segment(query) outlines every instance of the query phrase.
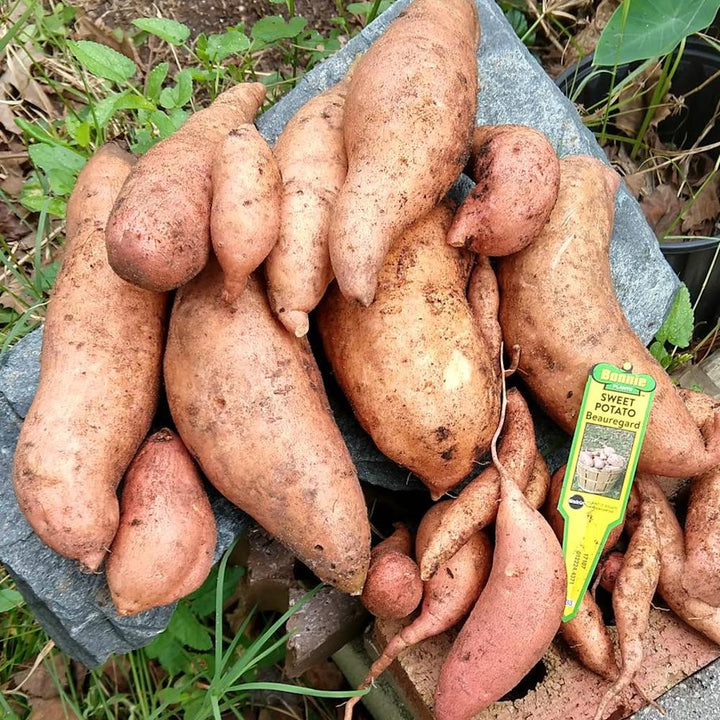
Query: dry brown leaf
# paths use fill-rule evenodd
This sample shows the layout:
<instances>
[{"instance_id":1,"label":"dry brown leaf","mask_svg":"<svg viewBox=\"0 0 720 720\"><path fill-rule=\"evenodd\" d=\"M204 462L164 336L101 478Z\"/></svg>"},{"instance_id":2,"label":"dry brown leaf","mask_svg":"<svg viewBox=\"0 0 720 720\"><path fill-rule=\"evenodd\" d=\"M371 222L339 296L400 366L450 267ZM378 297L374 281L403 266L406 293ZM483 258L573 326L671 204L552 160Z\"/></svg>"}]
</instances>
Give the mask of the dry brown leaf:
<instances>
[{"instance_id":1,"label":"dry brown leaf","mask_svg":"<svg viewBox=\"0 0 720 720\"><path fill-rule=\"evenodd\" d=\"M125 31L122 34L122 40L120 43L113 33L108 29L102 26L92 18L81 11L76 18L74 37L79 40L91 40L106 45L119 52L125 55L137 63L139 62L139 57L137 48Z\"/></svg>"},{"instance_id":2,"label":"dry brown leaf","mask_svg":"<svg viewBox=\"0 0 720 720\"><path fill-rule=\"evenodd\" d=\"M25 102L29 102L42 110L48 116L52 118L56 117L56 111L47 94L42 87L32 76L30 70L33 58L26 52L18 53L9 51L6 58L6 70L0 78L0 88L10 85L18 91ZM2 94L7 97L6 90Z\"/></svg>"},{"instance_id":3,"label":"dry brown leaf","mask_svg":"<svg viewBox=\"0 0 720 720\"><path fill-rule=\"evenodd\" d=\"M720 190L720 173L715 173L711 180L708 182L700 193L696 195L694 200L683 218L681 225L683 232L689 232L696 229L705 222L714 220L720 213L720 198L718 197Z\"/></svg>"},{"instance_id":4,"label":"dry brown leaf","mask_svg":"<svg viewBox=\"0 0 720 720\"><path fill-rule=\"evenodd\" d=\"M658 237L662 236L672 223L681 209L682 205L676 194L676 189L668 184L661 184L649 195L639 202L648 222Z\"/></svg>"},{"instance_id":5,"label":"dry brown leaf","mask_svg":"<svg viewBox=\"0 0 720 720\"><path fill-rule=\"evenodd\" d=\"M79 716L71 709L64 705L60 697L50 699L30 698L31 712L27 720L81 720Z\"/></svg>"},{"instance_id":6,"label":"dry brown leaf","mask_svg":"<svg viewBox=\"0 0 720 720\"><path fill-rule=\"evenodd\" d=\"M615 10L620 4L620 0L602 0L599 4L591 22L577 33L568 47L563 58L563 66L566 68L576 61L582 56L589 54L594 51L601 33Z\"/></svg>"},{"instance_id":7,"label":"dry brown leaf","mask_svg":"<svg viewBox=\"0 0 720 720\"><path fill-rule=\"evenodd\" d=\"M59 697L59 690L52 676L45 663L51 662L47 659L39 664L34 670L28 669L17 672L12 676L14 687L21 687L23 693L30 698L49 699ZM63 687L67 687L67 682L64 663L62 657L56 654L52 658L55 674L61 682Z\"/></svg>"},{"instance_id":8,"label":"dry brown leaf","mask_svg":"<svg viewBox=\"0 0 720 720\"><path fill-rule=\"evenodd\" d=\"M648 193L650 188L649 175L647 172L637 172L624 176L624 180L627 186L629 191L636 199L643 195Z\"/></svg>"}]
</instances>

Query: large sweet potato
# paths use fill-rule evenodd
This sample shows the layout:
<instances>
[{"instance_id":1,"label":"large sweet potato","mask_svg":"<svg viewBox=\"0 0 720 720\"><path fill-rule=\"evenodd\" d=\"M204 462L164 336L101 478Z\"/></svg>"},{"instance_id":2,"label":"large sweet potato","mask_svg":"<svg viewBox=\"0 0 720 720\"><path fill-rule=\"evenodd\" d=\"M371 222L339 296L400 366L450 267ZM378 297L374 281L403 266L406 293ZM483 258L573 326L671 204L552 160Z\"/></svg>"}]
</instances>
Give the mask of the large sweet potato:
<instances>
[{"instance_id":1,"label":"large sweet potato","mask_svg":"<svg viewBox=\"0 0 720 720\"><path fill-rule=\"evenodd\" d=\"M106 565L106 574L114 605L120 615L134 614L173 602L196 590L207 577L211 569L216 542L216 522L200 474L182 441L169 429L161 429L144 442L127 471L122 490L119 525Z\"/></svg>"},{"instance_id":2,"label":"large sweet potato","mask_svg":"<svg viewBox=\"0 0 720 720\"><path fill-rule=\"evenodd\" d=\"M177 293L172 313L165 362L166 389L172 415L182 439L212 484L234 504L246 511L316 573L322 579L347 592L359 594L365 581L370 553L370 531L366 508L354 466L330 411L321 378L307 341L295 338L282 327L272 313L260 282L252 276L234 308L222 300L222 275L216 262L211 261L205 271Z\"/></svg>"},{"instance_id":3,"label":"large sweet potato","mask_svg":"<svg viewBox=\"0 0 720 720\"><path fill-rule=\"evenodd\" d=\"M568 433L574 432L589 371L595 363L631 364L634 372L652 374L657 385L638 469L673 477L694 476L720 463L720 411L699 430L670 379L630 328L615 295L609 265L609 248L614 212L614 197L619 181L617 174L597 159L579 156L562 158L558 200L548 222L534 242L519 253L500 259L498 275L501 289L500 319L506 345L521 345L520 374L544 410Z\"/></svg>"},{"instance_id":4,"label":"large sweet potato","mask_svg":"<svg viewBox=\"0 0 720 720\"><path fill-rule=\"evenodd\" d=\"M464 294L470 268L470 257L464 252L448 246L444 239L453 213L442 204L400 236L389 254L380 275L376 301L368 309L345 299L333 285L319 307L317 320L325 351L337 378L359 420L382 452L418 475L437 498L469 474L478 456L487 450L499 418L499 386L489 349L476 327Z\"/></svg>"},{"instance_id":5,"label":"large sweet potato","mask_svg":"<svg viewBox=\"0 0 720 720\"><path fill-rule=\"evenodd\" d=\"M65 256L47 312L41 357L40 384L20 434L14 460L13 479L19 504L30 524L45 543L60 554L80 561L89 571L98 569L118 527L117 486L149 428L158 401L167 300L166 296L140 289L118 278L107 263L104 228L113 203L132 165L132 157L112 143L101 148L82 170L68 205L68 235Z\"/></svg>"},{"instance_id":6,"label":"large sweet potato","mask_svg":"<svg viewBox=\"0 0 720 720\"><path fill-rule=\"evenodd\" d=\"M333 277L328 246L328 230L337 195L346 177L347 163L343 134L343 116L349 79L347 75L340 83L307 102L287 124L273 149L283 180L283 193L280 216L280 240L266 261L268 295L273 309L289 331L298 336L306 334L309 326L308 315L319 303Z\"/></svg>"},{"instance_id":7,"label":"large sweet potato","mask_svg":"<svg viewBox=\"0 0 720 720\"><path fill-rule=\"evenodd\" d=\"M465 165L469 153L477 103L477 68L475 52L480 37L474 0L415 0L357 62L346 101L344 138L348 157L348 175L336 203L329 236L330 258L341 291L346 298L369 305L374 299L378 276L393 239L428 212L441 200Z\"/></svg>"},{"instance_id":8,"label":"large sweet potato","mask_svg":"<svg viewBox=\"0 0 720 720\"><path fill-rule=\"evenodd\" d=\"M210 107L193 114L179 130L149 150L136 165L120 192L107 225L107 252L111 266L122 278L147 289L163 291L179 287L197 274L207 262L210 250L211 168L217 146L232 129L243 123L251 122L265 96L265 87L260 83L242 83L219 95Z\"/></svg>"}]
</instances>

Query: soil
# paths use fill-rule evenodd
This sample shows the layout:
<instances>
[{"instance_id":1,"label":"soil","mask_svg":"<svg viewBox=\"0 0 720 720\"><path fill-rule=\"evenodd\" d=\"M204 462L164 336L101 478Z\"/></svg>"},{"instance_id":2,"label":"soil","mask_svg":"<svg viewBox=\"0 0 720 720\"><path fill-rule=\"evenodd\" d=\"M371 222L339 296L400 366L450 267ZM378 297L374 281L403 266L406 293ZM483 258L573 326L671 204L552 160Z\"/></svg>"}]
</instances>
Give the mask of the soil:
<instances>
[{"instance_id":1,"label":"soil","mask_svg":"<svg viewBox=\"0 0 720 720\"><path fill-rule=\"evenodd\" d=\"M188 25L193 31L193 36L200 33L217 33L228 27L244 23L248 28L260 17L273 14L284 14L287 18L287 11L284 5L275 4L265 0L195 0L191 2L184 0L75 0L75 4L106 28L117 28L128 29L132 20L141 17L159 16L173 18ZM332 19L337 13L335 0L296 0L296 13L307 19L309 26L325 32L333 27Z\"/></svg>"}]
</instances>

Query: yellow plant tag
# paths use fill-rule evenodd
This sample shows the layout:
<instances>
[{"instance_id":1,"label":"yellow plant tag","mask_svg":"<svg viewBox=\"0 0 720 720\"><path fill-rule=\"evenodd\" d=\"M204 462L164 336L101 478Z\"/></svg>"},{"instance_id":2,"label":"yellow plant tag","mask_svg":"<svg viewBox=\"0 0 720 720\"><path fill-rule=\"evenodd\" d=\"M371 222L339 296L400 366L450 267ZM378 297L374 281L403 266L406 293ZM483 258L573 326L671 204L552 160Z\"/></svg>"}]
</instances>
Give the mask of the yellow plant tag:
<instances>
[{"instance_id":1,"label":"yellow plant tag","mask_svg":"<svg viewBox=\"0 0 720 720\"><path fill-rule=\"evenodd\" d=\"M592 368L586 387L571 448L558 507L565 520L563 546L568 582L563 620L568 621L576 615L581 600L586 592L610 531L620 523L624 515L647 424L656 383L652 375L632 374L632 366L626 365L621 369L607 363L599 363Z\"/></svg>"}]
</instances>

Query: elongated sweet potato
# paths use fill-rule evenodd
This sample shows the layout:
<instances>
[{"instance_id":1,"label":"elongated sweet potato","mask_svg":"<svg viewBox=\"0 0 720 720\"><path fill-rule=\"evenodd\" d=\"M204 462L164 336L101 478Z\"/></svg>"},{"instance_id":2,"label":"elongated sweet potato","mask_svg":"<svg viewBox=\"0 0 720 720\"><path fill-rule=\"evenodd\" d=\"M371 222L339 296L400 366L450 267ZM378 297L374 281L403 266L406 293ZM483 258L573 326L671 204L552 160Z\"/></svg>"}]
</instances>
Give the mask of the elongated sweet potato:
<instances>
[{"instance_id":1,"label":"elongated sweet potato","mask_svg":"<svg viewBox=\"0 0 720 720\"><path fill-rule=\"evenodd\" d=\"M551 481L551 477L546 462L542 455L538 450L536 454L531 475L524 490L524 494L530 505L536 510L540 510L546 501L549 492Z\"/></svg>"},{"instance_id":2,"label":"elongated sweet potato","mask_svg":"<svg viewBox=\"0 0 720 720\"><path fill-rule=\"evenodd\" d=\"M49 306L44 330L39 386L20 435L14 458L13 480L20 507L41 540L61 555L78 560L88 570L98 569L113 539L118 523L117 485L148 430L158 402L167 301L166 296L136 288L117 277L107 263L104 228L113 203L133 163L132 157L111 143L101 148L82 170L67 207L68 233L65 254Z\"/></svg>"},{"instance_id":3,"label":"elongated sweet potato","mask_svg":"<svg viewBox=\"0 0 720 720\"><path fill-rule=\"evenodd\" d=\"M637 474L635 482L643 502L651 502L654 507L656 524L660 539L661 565L658 590L672 611L686 623L716 643L720 645L720 609L691 596L685 589L682 582L685 563L684 541L681 527L670 504L654 476L645 474ZM637 519L629 515L626 524L632 533L637 526Z\"/></svg>"},{"instance_id":4,"label":"elongated sweet potato","mask_svg":"<svg viewBox=\"0 0 720 720\"><path fill-rule=\"evenodd\" d=\"M597 581L600 586L608 592L612 593L615 587L618 575L624 563L624 554L618 551L614 551L605 556L598 565L597 572Z\"/></svg>"},{"instance_id":5,"label":"elongated sweet potato","mask_svg":"<svg viewBox=\"0 0 720 720\"><path fill-rule=\"evenodd\" d=\"M422 599L423 587L418 566L412 557L412 540L408 527L397 522L395 532L372 549L369 569L361 597L361 601L367 610L376 617L384 619L402 619L415 610Z\"/></svg>"},{"instance_id":6,"label":"elongated sweet potato","mask_svg":"<svg viewBox=\"0 0 720 720\"><path fill-rule=\"evenodd\" d=\"M204 272L177 293L171 319L165 362L166 389L172 415L182 439L212 484L233 503L245 510L315 572L319 578L347 592L359 595L366 577L370 553L370 531L365 504L353 463L330 411L321 378L307 341L292 337L274 318L260 282L252 276L234 309L222 300L222 276L218 265L212 260Z\"/></svg>"},{"instance_id":7,"label":"elongated sweet potato","mask_svg":"<svg viewBox=\"0 0 720 720\"><path fill-rule=\"evenodd\" d=\"M346 99L344 135L348 159L348 174L336 203L328 241L332 264L342 295L366 306L372 303L385 256L395 238L427 213L441 200L465 165L469 153L477 102L477 67L475 54L479 39L476 5L472 0L415 0L357 62Z\"/></svg>"},{"instance_id":8,"label":"elongated sweet potato","mask_svg":"<svg viewBox=\"0 0 720 720\"><path fill-rule=\"evenodd\" d=\"M560 173L559 163L554 148L543 134L532 128L520 125L477 126L474 132L471 154L472 176L477 184L458 210L446 240L455 247L465 247L482 255L503 256L520 251L536 237L548 219L557 198Z\"/></svg>"},{"instance_id":9,"label":"elongated sweet potato","mask_svg":"<svg viewBox=\"0 0 720 720\"><path fill-rule=\"evenodd\" d=\"M487 344L490 355L493 359L493 366L499 377L502 340L502 332L498 317L500 300L497 279L488 257L478 256L476 263L471 273L467 290L467 298L478 329Z\"/></svg>"},{"instance_id":10,"label":"elongated sweet potato","mask_svg":"<svg viewBox=\"0 0 720 720\"><path fill-rule=\"evenodd\" d=\"M451 210L442 204L404 233L393 247L380 274L377 297L371 308L364 308L345 299L333 285L318 309L317 320L326 354L340 384L351 403L357 417L381 451L419 476L436 499L470 473L478 456L488 449L499 415L499 384L487 346L477 329L464 294L471 262L468 254L445 244L445 235L451 219Z\"/></svg>"},{"instance_id":11,"label":"elongated sweet potato","mask_svg":"<svg viewBox=\"0 0 720 720\"><path fill-rule=\"evenodd\" d=\"M149 150L136 165L120 192L107 225L107 251L110 264L119 276L146 289L164 291L181 286L197 274L207 262L210 250L211 172L213 157L219 144L231 130L241 124L252 121L265 96L265 87L259 83L242 83L218 96L211 106L192 115L179 130Z\"/></svg>"},{"instance_id":12,"label":"elongated sweet potato","mask_svg":"<svg viewBox=\"0 0 720 720\"><path fill-rule=\"evenodd\" d=\"M203 583L211 569L216 541L216 522L200 474L181 440L170 430L162 429L148 438L135 456L125 476L120 505L120 522L106 565L106 574L114 605L120 615L129 615L174 602L194 591Z\"/></svg>"},{"instance_id":13,"label":"elongated sweet potato","mask_svg":"<svg viewBox=\"0 0 720 720\"><path fill-rule=\"evenodd\" d=\"M566 574L562 550L552 530L540 513L532 508L507 472L501 471L501 499L497 515L495 545L492 569L486 586L460 632L442 666L435 694L435 717L439 720L468 720L516 686L542 657L560 626L566 591Z\"/></svg>"},{"instance_id":14,"label":"elongated sweet potato","mask_svg":"<svg viewBox=\"0 0 720 720\"><path fill-rule=\"evenodd\" d=\"M279 239L282 179L272 151L253 124L245 123L231 130L217 149L212 168L211 236L213 249L223 271L226 301L233 303L244 289L249 275L263 262Z\"/></svg>"},{"instance_id":15,"label":"elongated sweet potato","mask_svg":"<svg viewBox=\"0 0 720 720\"><path fill-rule=\"evenodd\" d=\"M569 434L574 431L589 370L597 362L610 362L620 367L628 361L635 372L652 374L657 384L648 426L638 465L639 470L675 477L694 476L720 463L720 411L699 431L672 382L630 328L615 295L609 268L609 246L613 221L614 197L619 181L616 173L596 159L577 156L562 158L560 188L557 202L548 222L534 242L519 253L500 259L498 277L501 289L500 319L506 345L521 345L519 372L542 408Z\"/></svg>"},{"instance_id":16,"label":"elongated sweet potato","mask_svg":"<svg viewBox=\"0 0 720 720\"><path fill-rule=\"evenodd\" d=\"M329 226L336 199L347 173L347 161L343 133L343 115L350 76L348 74L343 81L306 103L287 124L273 149L283 180L283 192L280 219L280 240L268 257L265 267L271 306L287 329L298 337L306 334L309 326L308 315L319 303L333 277L328 245Z\"/></svg>"},{"instance_id":17,"label":"elongated sweet potato","mask_svg":"<svg viewBox=\"0 0 720 720\"><path fill-rule=\"evenodd\" d=\"M466 486L445 512L433 533L427 540L423 551L419 558L422 579L428 580L463 546L476 531L492 523L496 517L500 495L500 477L497 468L492 464ZM516 478L523 490L531 477L537 451L532 418L525 402L518 390L514 388L507 393L507 417L499 451L501 462Z\"/></svg>"},{"instance_id":18,"label":"elongated sweet potato","mask_svg":"<svg viewBox=\"0 0 720 720\"><path fill-rule=\"evenodd\" d=\"M433 578L424 583L423 602L420 614L389 641L378 659L374 662L359 689L368 688L381 673L407 648L448 630L456 624L471 610L488 579L492 561L492 544L485 532L477 531ZM426 513L419 526L416 538L416 553L418 557L423 554L427 540L433 535L442 516L452 501L441 501L432 506ZM347 703L344 716L346 720L351 720L353 708L361 698L353 698Z\"/></svg>"}]
</instances>

